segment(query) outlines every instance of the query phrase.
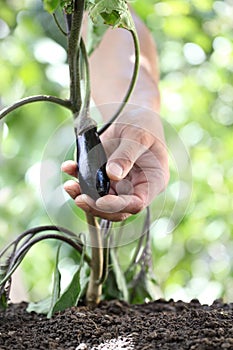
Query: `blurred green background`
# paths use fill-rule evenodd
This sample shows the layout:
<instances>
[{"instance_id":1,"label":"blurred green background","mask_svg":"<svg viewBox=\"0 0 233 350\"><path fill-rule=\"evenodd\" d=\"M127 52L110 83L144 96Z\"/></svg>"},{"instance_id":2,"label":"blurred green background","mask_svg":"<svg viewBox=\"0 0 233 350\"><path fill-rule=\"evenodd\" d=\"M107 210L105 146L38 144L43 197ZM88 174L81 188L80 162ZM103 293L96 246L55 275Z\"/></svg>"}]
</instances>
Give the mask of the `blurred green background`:
<instances>
[{"instance_id":1,"label":"blurred green background","mask_svg":"<svg viewBox=\"0 0 233 350\"><path fill-rule=\"evenodd\" d=\"M233 0L218 1L206 0L172 0L168 1L138 0L130 2L150 30L156 42L160 59L162 113L170 157L171 179L167 190L152 205L154 224L151 229L151 244L155 274L163 297L188 301L196 297L203 303L209 303L220 297L229 302L233 302L233 180L233 110ZM61 184L65 177L59 170L61 162L66 158L72 158L72 122L70 114L61 108L51 104L36 103L17 110L0 123L0 247L4 245L22 231L32 226L53 223L58 216L62 226L70 225L79 232L85 227L82 214L70 203L66 205L67 197L62 195ZM69 84L65 50L61 47L66 41L56 30L51 17L43 11L41 0L0 0L0 108L4 107L23 97L35 94L50 94L67 98ZM23 279L32 300L37 300L48 295L51 287L51 277L55 253L52 243L42 243L32 249L22 265ZM73 213L81 216L80 222L71 222L67 208L71 208ZM124 246L124 256L131 253L132 245Z\"/></svg>"}]
</instances>

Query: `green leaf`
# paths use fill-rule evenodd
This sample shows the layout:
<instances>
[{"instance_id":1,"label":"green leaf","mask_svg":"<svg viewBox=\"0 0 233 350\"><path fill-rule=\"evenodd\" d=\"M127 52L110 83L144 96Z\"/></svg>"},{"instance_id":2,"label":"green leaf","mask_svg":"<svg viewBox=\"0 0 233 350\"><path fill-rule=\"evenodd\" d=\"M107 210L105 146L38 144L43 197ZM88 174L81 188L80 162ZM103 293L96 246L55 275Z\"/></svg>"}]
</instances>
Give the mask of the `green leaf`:
<instances>
[{"instance_id":1,"label":"green leaf","mask_svg":"<svg viewBox=\"0 0 233 350\"><path fill-rule=\"evenodd\" d=\"M57 275L60 281L60 286L59 287L61 290L61 285L62 271L67 277L67 273L72 274L72 278L68 285L53 305L48 314L48 317L51 317L54 313L58 311L62 311L73 306L76 306L81 297L83 296L87 286L88 280L88 273L89 269L88 264L84 263L84 259L85 249L80 259L79 255L75 252L73 263L70 262L73 261L69 258L65 258L60 261L58 265L58 269L61 276ZM58 286L55 288L54 301L57 296ZM73 267L73 272L71 272Z\"/></svg>"},{"instance_id":2,"label":"green leaf","mask_svg":"<svg viewBox=\"0 0 233 350\"><path fill-rule=\"evenodd\" d=\"M60 0L60 5L62 9L64 9L67 14L71 14L73 10L73 0Z\"/></svg>"},{"instance_id":3,"label":"green leaf","mask_svg":"<svg viewBox=\"0 0 233 350\"><path fill-rule=\"evenodd\" d=\"M67 308L77 305L77 303L79 299L81 289L80 282L80 270L79 266L78 266L74 274L71 282L63 294L62 294L53 307L50 314L49 313L48 317L52 315L56 312L65 310Z\"/></svg>"},{"instance_id":4,"label":"green leaf","mask_svg":"<svg viewBox=\"0 0 233 350\"><path fill-rule=\"evenodd\" d=\"M73 1L71 0L60 0L60 4L62 8L63 7L70 5L69 6L71 5Z\"/></svg>"},{"instance_id":5,"label":"green leaf","mask_svg":"<svg viewBox=\"0 0 233 350\"><path fill-rule=\"evenodd\" d=\"M62 244L60 244L57 250L55 265L54 280L53 285L53 289L52 293L51 300L50 308L47 315L50 318L52 315L53 309L56 303L59 298L61 290L61 274L58 267L59 260L61 248Z\"/></svg>"},{"instance_id":6,"label":"green leaf","mask_svg":"<svg viewBox=\"0 0 233 350\"><path fill-rule=\"evenodd\" d=\"M58 265L60 254L62 244L61 243L58 247L56 256L55 267L54 278L52 295L49 297L45 299L38 302L32 302L28 304L27 311L30 312L35 312L39 314L47 314L48 319L52 316L53 312L54 305L55 305L60 295L60 288L61 276L60 272L58 268Z\"/></svg>"},{"instance_id":7,"label":"green leaf","mask_svg":"<svg viewBox=\"0 0 233 350\"><path fill-rule=\"evenodd\" d=\"M50 13L53 13L57 8L59 4L60 0L43 0L44 4L44 9Z\"/></svg>"},{"instance_id":8,"label":"green leaf","mask_svg":"<svg viewBox=\"0 0 233 350\"><path fill-rule=\"evenodd\" d=\"M130 30L134 30L134 23L131 16L126 0L95 0L93 4L89 2L89 10L90 16L95 24L100 16L103 19L105 24L115 27L119 27L124 28Z\"/></svg>"},{"instance_id":9,"label":"green leaf","mask_svg":"<svg viewBox=\"0 0 233 350\"><path fill-rule=\"evenodd\" d=\"M134 265L127 273L127 278L129 298L129 302L133 304L141 303L145 303L145 299L153 300L156 296L155 290L158 285L158 284L154 276L154 275L149 266L140 269L138 273L136 270L138 265Z\"/></svg>"},{"instance_id":10,"label":"green leaf","mask_svg":"<svg viewBox=\"0 0 233 350\"><path fill-rule=\"evenodd\" d=\"M123 271L122 270L120 266L116 252L113 248L110 253L111 255L111 259L112 263L113 271L115 275L117 286L118 288L121 292L124 300L127 301L128 301L129 297L128 296L128 291L126 282Z\"/></svg>"},{"instance_id":11,"label":"green leaf","mask_svg":"<svg viewBox=\"0 0 233 350\"><path fill-rule=\"evenodd\" d=\"M89 278L87 276L87 272L88 268L86 263L81 269L79 265L74 274L70 283L64 292L57 301L54 305L52 309L48 314L48 317L50 317L55 313L77 305L80 299L84 294L86 289Z\"/></svg>"},{"instance_id":12,"label":"green leaf","mask_svg":"<svg viewBox=\"0 0 233 350\"><path fill-rule=\"evenodd\" d=\"M52 296L44 300L34 303L30 303L27 309L28 313L33 311L40 314L46 314L49 319L55 312L62 311L73 306L76 306L81 297L83 297L85 293L88 281L89 270L89 266L84 262L84 252L80 258L75 249L71 249L69 253L72 257L67 257L60 259L63 253L61 248L64 246L61 244L58 249L56 257L53 289ZM69 281L68 281L67 285L63 291L61 291L61 285L62 277L66 277L70 275L71 277Z\"/></svg>"},{"instance_id":13,"label":"green leaf","mask_svg":"<svg viewBox=\"0 0 233 350\"><path fill-rule=\"evenodd\" d=\"M103 299L106 300L110 300L115 299L122 300L123 298L122 292L119 290L117 285L116 278L115 274L110 265L109 268L108 277L103 286Z\"/></svg>"},{"instance_id":14,"label":"green leaf","mask_svg":"<svg viewBox=\"0 0 233 350\"><path fill-rule=\"evenodd\" d=\"M29 303L27 308L27 312L35 312L39 314L48 314L49 311L51 307L51 302L52 298L50 297L47 298L42 300L38 302L31 302Z\"/></svg>"},{"instance_id":15,"label":"green leaf","mask_svg":"<svg viewBox=\"0 0 233 350\"><path fill-rule=\"evenodd\" d=\"M5 292L1 294L0 299L0 309L1 309L5 310L7 307L8 306L7 301L7 297Z\"/></svg>"},{"instance_id":16,"label":"green leaf","mask_svg":"<svg viewBox=\"0 0 233 350\"><path fill-rule=\"evenodd\" d=\"M88 55L90 56L92 53L97 47L101 41L103 37L104 34L108 28L108 26L101 21L98 21L98 23L94 23L91 19L90 21L89 19L88 24L87 42L86 46Z\"/></svg>"}]
</instances>

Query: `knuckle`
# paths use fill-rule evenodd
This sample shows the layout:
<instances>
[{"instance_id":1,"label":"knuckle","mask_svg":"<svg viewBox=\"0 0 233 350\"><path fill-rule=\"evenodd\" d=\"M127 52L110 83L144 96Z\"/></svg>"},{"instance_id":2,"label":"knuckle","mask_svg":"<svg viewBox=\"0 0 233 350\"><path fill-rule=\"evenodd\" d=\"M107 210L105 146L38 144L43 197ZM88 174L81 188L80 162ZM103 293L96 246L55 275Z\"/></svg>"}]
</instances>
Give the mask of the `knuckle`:
<instances>
[{"instance_id":1,"label":"knuckle","mask_svg":"<svg viewBox=\"0 0 233 350\"><path fill-rule=\"evenodd\" d=\"M148 146L149 148L152 142L152 135L150 134L146 131L142 129L141 128L139 133L138 131L137 139L140 144L148 148Z\"/></svg>"},{"instance_id":2,"label":"knuckle","mask_svg":"<svg viewBox=\"0 0 233 350\"><path fill-rule=\"evenodd\" d=\"M124 130L123 137L133 140L132 145L135 150L135 144L146 146L144 147L149 147L151 144L154 137L148 130L138 126L132 127L132 126L125 129Z\"/></svg>"}]
</instances>

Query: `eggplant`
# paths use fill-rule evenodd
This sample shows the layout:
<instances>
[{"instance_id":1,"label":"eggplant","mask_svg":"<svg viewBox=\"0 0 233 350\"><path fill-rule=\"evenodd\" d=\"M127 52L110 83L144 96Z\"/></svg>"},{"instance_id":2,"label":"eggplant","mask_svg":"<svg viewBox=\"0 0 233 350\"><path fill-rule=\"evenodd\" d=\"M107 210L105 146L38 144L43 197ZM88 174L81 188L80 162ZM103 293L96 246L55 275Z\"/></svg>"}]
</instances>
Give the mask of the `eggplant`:
<instances>
[{"instance_id":1,"label":"eggplant","mask_svg":"<svg viewBox=\"0 0 233 350\"><path fill-rule=\"evenodd\" d=\"M108 194L110 186L110 181L107 175L106 170L107 157L104 149L98 134L96 127L92 127L78 135L76 139L77 147L78 178L81 190L81 193L89 195L92 199L96 200L101 197Z\"/></svg>"}]
</instances>

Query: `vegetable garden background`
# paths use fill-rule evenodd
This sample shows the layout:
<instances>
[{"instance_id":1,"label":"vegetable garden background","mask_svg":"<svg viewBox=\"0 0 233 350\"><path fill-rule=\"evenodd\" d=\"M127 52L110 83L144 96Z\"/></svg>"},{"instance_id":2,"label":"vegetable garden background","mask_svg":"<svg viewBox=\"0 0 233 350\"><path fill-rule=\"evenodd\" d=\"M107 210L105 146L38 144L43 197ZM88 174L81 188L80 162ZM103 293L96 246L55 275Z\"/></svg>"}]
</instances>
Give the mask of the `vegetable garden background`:
<instances>
[{"instance_id":1,"label":"vegetable garden background","mask_svg":"<svg viewBox=\"0 0 233 350\"><path fill-rule=\"evenodd\" d=\"M131 4L150 29L157 44L160 59L162 112L171 159L171 180L165 193L152 204L154 212L163 204L163 210L151 229L151 247L153 252L154 272L163 296L169 298L189 300L195 297L206 304L221 296L228 302L233 301L233 180L233 139L232 135L233 115L233 40L233 5L232 1L193 0L181 1L176 0L164 1L131 1ZM55 105L39 103L24 107L11 114L0 125L0 246L3 246L20 232L30 227L45 224L58 217L65 226L70 220L69 207L73 213L78 211L70 201L68 208L62 197L52 196L65 178L60 172L60 166L64 158L73 158L73 150L69 145L72 122L70 114ZM0 1L0 109L23 97L40 93L66 97L69 83L65 52L62 47L66 40L58 36L52 20L42 9L42 4L40 0ZM41 243L30 251L22 265L22 276L32 301L48 296L50 290L55 251L52 243ZM190 165L178 163L172 155L177 146L176 139L183 143L182 152L187 150L190 156ZM124 246L122 257L123 262L134 251L134 243ZM80 220L78 232L84 223ZM41 184L44 191L41 197ZM160 294L155 289L155 296Z\"/></svg>"}]
</instances>

